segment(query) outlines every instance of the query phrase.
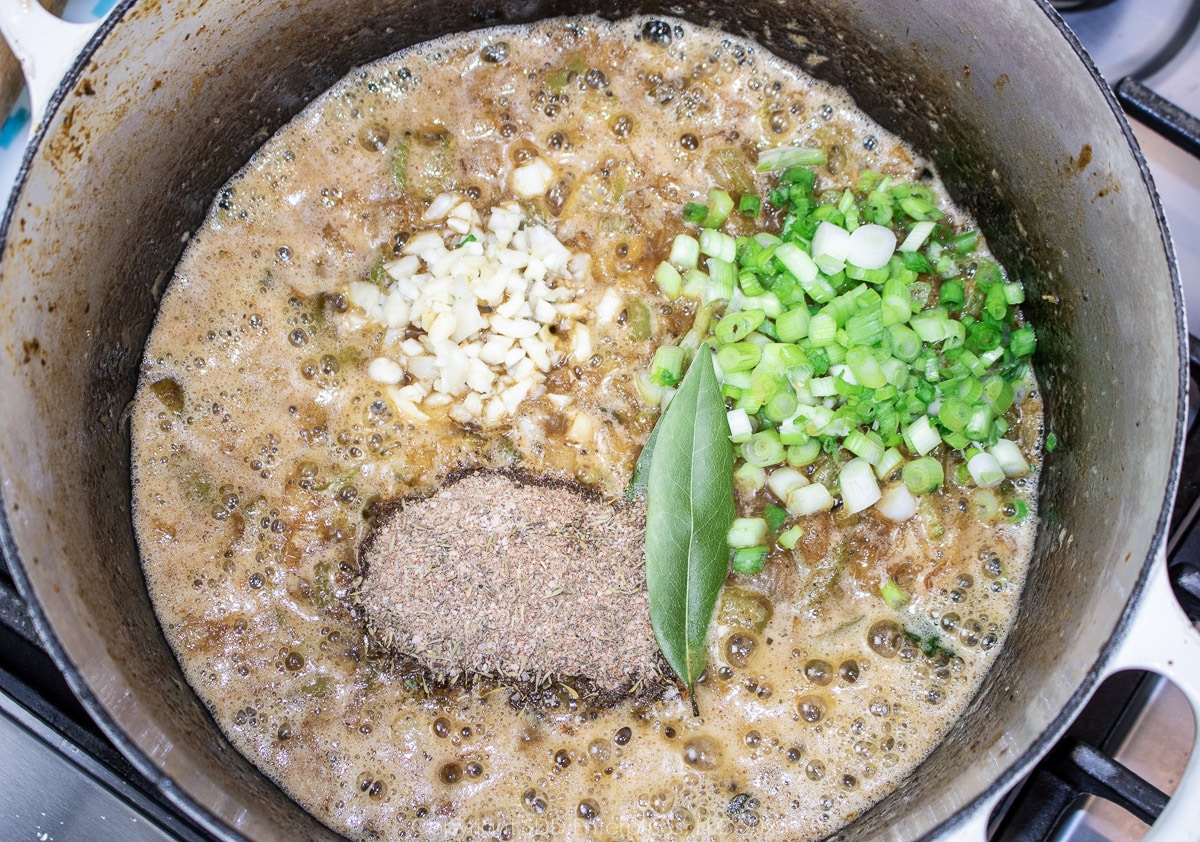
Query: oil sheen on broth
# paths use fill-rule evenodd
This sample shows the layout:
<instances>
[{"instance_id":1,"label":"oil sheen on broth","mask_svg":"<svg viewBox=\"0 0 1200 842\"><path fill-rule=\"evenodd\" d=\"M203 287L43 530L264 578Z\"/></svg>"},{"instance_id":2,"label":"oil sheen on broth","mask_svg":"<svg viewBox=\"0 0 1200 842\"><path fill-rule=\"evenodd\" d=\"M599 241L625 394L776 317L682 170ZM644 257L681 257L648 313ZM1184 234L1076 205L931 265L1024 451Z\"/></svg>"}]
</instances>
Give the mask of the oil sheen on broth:
<instances>
[{"instance_id":1,"label":"oil sheen on broth","mask_svg":"<svg viewBox=\"0 0 1200 842\"><path fill-rule=\"evenodd\" d=\"M352 608L360 543L377 502L433 492L456 469L511 467L585 484L610 497L620 493L657 415L639 399L632 373L691 326L691 307L661 298L650 276L681 229L680 207L715 186L764 191L768 182L751 165L760 149L788 144L826 147L831 161L817 172L822 184L842 188L866 168L913 179L925 164L857 110L847 97L746 42L686 24L580 18L455 36L416 47L354 72L280 131L223 191L178 267L147 348L133 423L136 522L148 582L163 627L195 689L237 748L324 823L354 838L821 838L901 784L969 701L1002 642L1023 581L1034 523L982 525L971 513L966 491L950 482L917 517L899 526L869 517L812 516L793 559L773 558L760 575L730 577L709 634L709 669L698 689L700 719L674 689L661 699L594 708L563 685L549 686L537 705L513 706L504 687L481 680L440 689L380 656ZM522 207L591 265L575 299L593 314L609 286L630 306L616 320L590 320L594 352L586 361L561 360L514 414L485 429L455 422L443 406L418 423L398 413L366 370L383 336L354 323L344 290L403 245L433 197L450 189L470 198L480 213L509 199L513 169L537 157L551 165L554 186ZM900 582L944 646L926 653L903 633L876 590L884 573ZM567 439L560 395L596 421L588 446ZM1028 455L1038 442L1040 409L1032 393L1020 408L1021 444ZM404 191L389 172L400 144L408 146ZM931 540L926 518L941 519L946 534ZM957 225L971 222L943 198L943 208ZM1032 479L1015 492L1033 506Z\"/></svg>"}]
</instances>

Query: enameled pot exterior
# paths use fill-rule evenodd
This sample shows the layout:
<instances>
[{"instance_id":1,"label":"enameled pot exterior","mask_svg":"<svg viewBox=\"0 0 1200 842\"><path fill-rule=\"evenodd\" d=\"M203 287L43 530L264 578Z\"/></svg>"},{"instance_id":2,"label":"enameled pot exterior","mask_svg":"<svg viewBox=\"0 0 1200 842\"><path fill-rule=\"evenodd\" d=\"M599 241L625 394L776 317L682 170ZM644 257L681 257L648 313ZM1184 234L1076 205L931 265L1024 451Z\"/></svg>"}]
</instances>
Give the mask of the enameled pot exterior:
<instances>
[{"instance_id":1,"label":"enameled pot exterior","mask_svg":"<svg viewBox=\"0 0 1200 842\"><path fill-rule=\"evenodd\" d=\"M1161 551L1180 448L1185 398L1182 303L1166 230L1144 166L1112 98L1049 9L1032 0L866 0L667 4L610 2L589 5L545 0L260 3L253 0L127 2L113 14L59 88L7 216L0 279L0 492L4 501L3 546L52 650L91 712L139 767L218 836L332 838L232 749L186 683L159 629L145 590L131 524L127 409L159 295L216 191L273 131L354 66L445 32L578 12L672 14L746 34L813 73L847 87L862 107L934 159L952 193L976 214L997 254L1028 288L1027 312L1039 329L1038 367L1050 423L1063 445L1045 463L1035 564L1017 626L979 696L910 782L850 825L838 838L913 839L954 830L973 805L987 804L1059 733L1107 668Z\"/></svg>"}]
</instances>

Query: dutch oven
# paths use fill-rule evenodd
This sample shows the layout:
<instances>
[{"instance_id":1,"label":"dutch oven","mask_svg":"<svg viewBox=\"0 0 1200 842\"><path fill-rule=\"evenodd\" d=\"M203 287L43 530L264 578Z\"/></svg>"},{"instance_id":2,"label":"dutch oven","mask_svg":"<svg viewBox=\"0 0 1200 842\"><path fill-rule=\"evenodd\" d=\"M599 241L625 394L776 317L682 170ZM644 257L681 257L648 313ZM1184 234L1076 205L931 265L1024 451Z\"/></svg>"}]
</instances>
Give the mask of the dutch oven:
<instances>
[{"instance_id":1,"label":"dutch oven","mask_svg":"<svg viewBox=\"0 0 1200 842\"><path fill-rule=\"evenodd\" d=\"M935 161L951 193L977 217L996 254L1030 291L1026 311L1040 334L1036 363L1050 428L1062 444L1045 460L1040 489L1041 524L1026 592L1010 639L966 713L910 779L836 836L840 839L982 838L990 809L1054 741L1107 674L1134 666L1166 673L1200 710L1200 640L1171 597L1163 556L1186 415L1186 361L1181 293L1166 226L1146 165L1111 93L1066 27L1042 0L746 0L736 4L704 0L678 7L652 0L415 0L264 2L256 0L127 0L92 34L42 16L38 5L4 0L0 15L33 77L35 104L49 103L4 219L0 293L0 483L3 549L48 648L87 709L118 747L187 814L221 838L333 838L231 747L187 683L159 627L144 584L131 522L128 409L158 301L190 234L200 226L216 191L274 131L353 67L444 33L578 12L672 14L749 36L781 56L850 91L861 107ZM1152 832L1161 839L1197 838L1186 812L1200 802L1200 752L1193 752L1184 781ZM83 45L57 87L55 61Z\"/></svg>"}]
</instances>

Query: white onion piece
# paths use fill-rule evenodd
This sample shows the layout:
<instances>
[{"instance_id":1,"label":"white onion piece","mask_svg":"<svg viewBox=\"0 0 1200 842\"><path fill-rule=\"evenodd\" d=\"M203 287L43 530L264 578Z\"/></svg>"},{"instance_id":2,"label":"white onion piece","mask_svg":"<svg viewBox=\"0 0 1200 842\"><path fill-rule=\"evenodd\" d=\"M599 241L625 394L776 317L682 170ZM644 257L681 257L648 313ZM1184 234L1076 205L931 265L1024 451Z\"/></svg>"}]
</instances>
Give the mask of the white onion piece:
<instances>
[{"instance_id":1,"label":"white onion piece","mask_svg":"<svg viewBox=\"0 0 1200 842\"><path fill-rule=\"evenodd\" d=\"M835 261L845 261L849 256L851 240L851 234L844 229L827 221L822 221L817 228L812 239L812 255L813 259L829 258Z\"/></svg>"},{"instance_id":2,"label":"white onion piece","mask_svg":"<svg viewBox=\"0 0 1200 842\"><path fill-rule=\"evenodd\" d=\"M883 516L894 522L902 522L913 516L917 510L917 500L908 490L903 483L896 483L883 490L880 499L874 506Z\"/></svg>"},{"instance_id":3,"label":"white onion piece","mask_svg":"<svg viewBox=\"0 0 1200 842\"><path fill-rule=\"evenodd\" d=\"M891 230L883 226L873 224L861 225L849 235L848 262L862 269L869 270L885 267L896 250L896 236Z\"/></svg>"},{"instance_id":4,"label":"white onion piece","mask_svg":"<svg viewBox=\"0 0 1200 842\"><path fill-rule=\"evenodd\" d=\"M855 458L844 465L839 475L839 487L846 512L852 514L863 510L876 503L882 496L869 463L860 458Z\"/></svg>"}]
</instances>

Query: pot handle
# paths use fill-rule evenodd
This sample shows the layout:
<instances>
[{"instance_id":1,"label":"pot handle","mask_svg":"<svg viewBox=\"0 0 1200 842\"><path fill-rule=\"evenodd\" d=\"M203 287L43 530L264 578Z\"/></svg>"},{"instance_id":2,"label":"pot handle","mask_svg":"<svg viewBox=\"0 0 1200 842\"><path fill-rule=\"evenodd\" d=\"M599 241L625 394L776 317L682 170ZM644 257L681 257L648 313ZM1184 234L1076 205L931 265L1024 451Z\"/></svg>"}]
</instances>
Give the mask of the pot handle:
<instances>
[{"instance_id":1,"label":"pot handle","mask_svg":"<svg viewBox=\"0 0 1200 842\"><path fill-rule=\"evenodd\" d=\"M1180 608L1172 589L1164 552L1153 565L1144 592L1124 638L1106 668L1106 676L1123 670L1134 669L1155 672L1167 678L1183 692L1192 706L1197 725L1197 739L1192 747L1186 768L1167 806L1144 837L1142 842L1171 842L1200 839L1200 830L1196 818L1196 805L1200 803L1200 633Z\"/></svg>"},{"instance_id":2,"label":"pot handle","mask_svg":"<svg viewBox=\"0 0 1200 842\"><path fill-rule=\"evenodd\" d=\"M1105 668L1105 678L1117 672L1133 669L1158 673L1173 682L1189 698L1197 723L1197 739L1192 748L1186 768L1167 806L1143 838L1141 842L1177 842L1200 839L1200 830L1196 818L1196 805L1200 803L1200 633L1181 609L1172 590L1164 551L1153 564L1144 592L1123 638ZM991 815L1003 792L976 806L953 826L937 834L937 842L986 842Z\"/></svg>"},{"instance_id":3,"label":"pot handle","mask_svg":"<svg viewBox=\"0 0 1200 842\"><path fill-rule=\"evenodd\" d=\"M54 92L85 46L99 27L99 22L87 23L73 23L65 21L46 10L35 0L0 0L0 32L22 67L29 93L35 132L40 124Z\"/></svg>"}]
</instances>

